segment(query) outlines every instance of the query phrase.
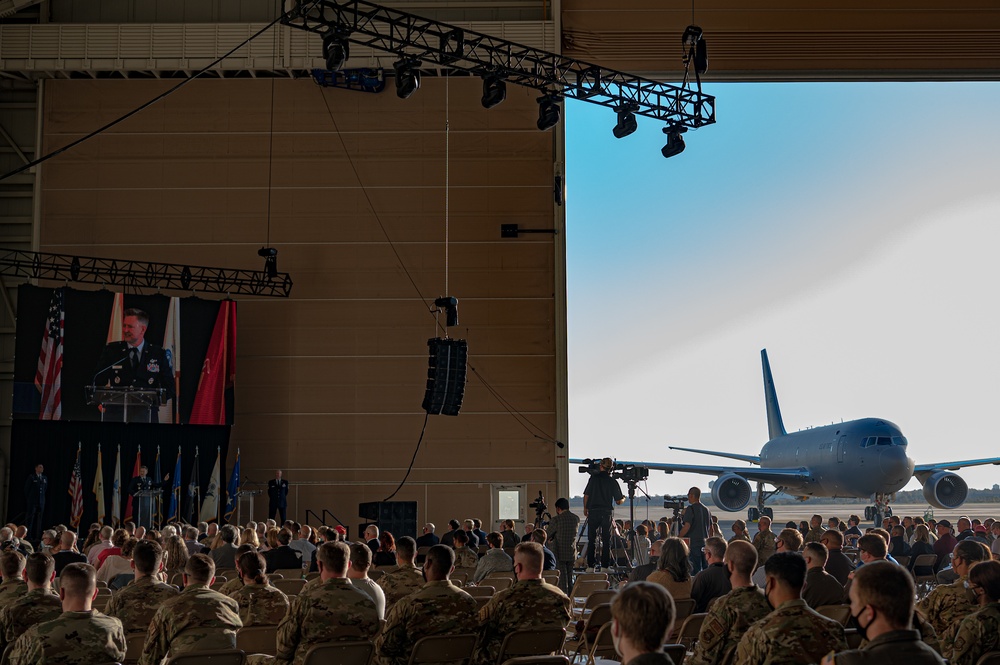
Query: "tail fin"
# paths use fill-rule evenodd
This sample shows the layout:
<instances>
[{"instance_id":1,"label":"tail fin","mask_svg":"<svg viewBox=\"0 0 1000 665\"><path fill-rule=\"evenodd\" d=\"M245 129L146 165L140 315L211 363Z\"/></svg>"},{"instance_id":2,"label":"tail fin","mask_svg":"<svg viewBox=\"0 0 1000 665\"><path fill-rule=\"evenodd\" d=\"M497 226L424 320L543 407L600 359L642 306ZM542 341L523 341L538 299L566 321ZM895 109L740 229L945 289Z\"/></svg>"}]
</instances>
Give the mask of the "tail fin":
<instances>
[{"instance_id":1,"label":"tail fin","mask_svg":"<svg viewBox=\"0 0 1000 665\"><path fill-rule=\"evenodd\" d=\"M769 435L769 440L786 434L782 419L766 351L766 349L762 349L761 353L763 370L764 387Z\"/></svg>"}]
</instances>

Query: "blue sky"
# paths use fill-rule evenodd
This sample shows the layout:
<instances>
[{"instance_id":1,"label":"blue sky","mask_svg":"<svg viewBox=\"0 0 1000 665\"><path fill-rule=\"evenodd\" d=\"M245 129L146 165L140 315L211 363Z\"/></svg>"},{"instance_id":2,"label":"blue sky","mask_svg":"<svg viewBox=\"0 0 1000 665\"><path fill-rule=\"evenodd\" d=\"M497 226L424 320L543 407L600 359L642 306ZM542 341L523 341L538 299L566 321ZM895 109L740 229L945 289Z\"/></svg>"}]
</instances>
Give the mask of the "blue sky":
<instances>
[{"instance_id":1,"label":"blue sky","mask_svg":"<svg viewBox=\"0 0 1000 665\"><path fill-rule=\"evenodd\" d=\"M570 444L572 457L610 454L619 458L699 463L707 458L666 450L668 444L756 453L766 438L759 351L767 347L787 429L875 415L897 423L910 440L910 455L920 463L1000 455L995 414L1000 400L998 325L1000 174L1000 83L799 83L793 84L706 84L705 91L717 97L717 124L686 134L687 151L666 161L660 154L662 124L641 119L637 133L620 141L612 136L612 111L572 100L567 102L567 205ZM653 474L649 491L679 493L695 482L707 488L706 477ZM1000 479L997 466L962 471L971 487L991 486ZM571 472L571 491L581 493L585 477Z\"/></svg>"}]
</instances>

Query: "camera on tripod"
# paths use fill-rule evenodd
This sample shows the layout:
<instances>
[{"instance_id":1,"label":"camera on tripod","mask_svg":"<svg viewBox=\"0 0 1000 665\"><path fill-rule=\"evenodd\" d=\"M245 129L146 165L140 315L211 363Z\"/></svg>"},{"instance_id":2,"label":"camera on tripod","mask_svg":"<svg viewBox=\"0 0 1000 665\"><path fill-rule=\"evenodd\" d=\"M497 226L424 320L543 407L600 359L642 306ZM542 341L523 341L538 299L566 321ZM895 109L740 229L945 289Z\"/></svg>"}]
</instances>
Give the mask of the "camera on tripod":
<instances>
[{"instance_id":1,"label":"camera on tripod","mask_svg":"<svg viewBox=\"0 0 1000 665\"><path fill-rule=\"evenodd\" d=\"M615 479L623 480L630 485L634 485L647 479L649 475L649 467L631 464L620 464L615 462L610 472L610 476ZM600 459L585 459L586 466L582 466L578 467L580 473L586 473L593 475L600 473L602 468Z\"/></svg>"},{"instance_id":2,"label":"camera on tripod","mask_svg":"<svg viewBox=\"0 0 1000 665\"><path fill-rule=\"evenodd\" d=\"M679 496L665 496L663 505L665 509L669 509L673 511L676 516L685 509L687 497L678 495Z\"/></svg>"},{"instance_id":3,"label":"camera on tripod","mask_svg":"<svg viewBox=\"0 0 1000 665\"><path fill-rule=\"evenodd\" d=\"M536 514L536 527L543 527L548 524L548 520L543 520L542 517L547 517L551 520L551 514L547 512L547 505L542 491L539 491L537 499L527 505L528 507L534 509Z\"/></svg>"}]
</instances>

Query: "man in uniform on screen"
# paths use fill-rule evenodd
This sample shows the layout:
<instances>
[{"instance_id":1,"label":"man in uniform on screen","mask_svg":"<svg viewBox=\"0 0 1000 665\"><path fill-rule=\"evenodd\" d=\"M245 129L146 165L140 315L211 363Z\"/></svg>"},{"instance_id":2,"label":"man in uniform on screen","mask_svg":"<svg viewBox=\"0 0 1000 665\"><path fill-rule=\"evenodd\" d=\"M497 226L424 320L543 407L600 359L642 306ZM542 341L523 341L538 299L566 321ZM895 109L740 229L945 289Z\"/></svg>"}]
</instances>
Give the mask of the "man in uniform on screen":
<instances>
[{"instance_id":1,"label":"man in uniform on screen","mask_svg":"<svg viewBox=\"0 0 1000 665\"><path fill-rule=\"evenodd\" d=\"M155 400L151 406L129 404L126 417L125 409L118 405L105 405L104 410L104 420L111 421L146 422L158 422L158 406L175 396L174 374L170 357L165 350L144 340L149 321L149 315L142 310L130 308L124 311L122 327L122 341L109 343L105 348L97 364L97 370L93 383L97 387L128 388L147 390L163 389L162 400Z\"/></svg>"}]
</instances>

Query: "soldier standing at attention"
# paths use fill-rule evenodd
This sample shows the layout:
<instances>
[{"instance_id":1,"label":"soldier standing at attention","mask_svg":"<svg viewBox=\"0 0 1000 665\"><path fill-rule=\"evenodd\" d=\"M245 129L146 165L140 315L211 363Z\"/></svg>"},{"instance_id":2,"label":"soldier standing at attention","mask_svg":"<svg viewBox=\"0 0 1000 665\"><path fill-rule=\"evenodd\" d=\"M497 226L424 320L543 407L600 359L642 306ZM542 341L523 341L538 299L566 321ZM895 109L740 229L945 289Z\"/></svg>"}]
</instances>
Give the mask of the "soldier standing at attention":
<instances>
[{"instance_id":1,"label":"soldier standing at attention","mask_svg":"<svg viewBox=\"0 0 1000 665\"><path fill-rule=\"evenodd\" d=\"M520 543L515 549L514 570L517 580L513 586L495 594L479 612L480 636L473 662L479 665L491 665L497 661L504 638L513 631L556 627L565 628L571 619L571 599L558 588L543 581L542 574L544 555L540 544L532 543Z\"/></svg>"},{"instance_id":2,"label":"soldier standing at attention","mask_svg":"<svg viewBox=\"0 0 1000 665\"><path fill-rule=\"evenodd\" d=\"M386 613L391 610L394 604L404 597L420 589L424 586L425 581L420 569L415 567L414 562L416 551L416 542L407 535L396 540L396 554L397 569L389 571L379 579L377 583L384 593L385 607Z\"/></svg>"},{"instance_id":3,"label":"soldier standing at attention","mask_svg":"<svg viewBox=\"0 0 1000 665\"><path fill-rule=\"evenodd\" d=\"M236 601L208 588L214 583L215 563L205 554L195 554L189 558L183 576L185 587L181 593L164 603L156 612L149 626L149 632L139 661L140 665L159 665L165 657L186 652L221 649L234 649L236 645L236 633L242 626Z\"/></svg>"},{"instance_id":4,"label":"soldier standing at attention","mask_svg":"<svg viewBox=\"0 0 1000 665\"><path fill-rule=\"evenodd\" d=\"M398 601L388 613L385 626L374 643L382 665L406 665L414 646L419 639L430 636L476 633L478 627L476 617L477 603L470 595L449 581L449 577L454 568L455 554L449 546L436 545L429 550L423 568L427 582L417 591Z\"/></svg>"},{"instance_id":5,"label":"soldier standing at attention","mask_svg":"<svg viewBox=\"0 0 1000 665\"><path fill-rule=\"evenodd\" d=\"M816 663L831 651L837 652L847 650L845 634L841 624L826 618L809 608L800 596L806 573L806 562L798 552L778 552L765 562L765 595L775 610L751 626L740 641L736 652L735 665L755 665L761 663L803 664Z\"/></svg>"},{"instance_id":6,"label":"soldier standing at attention","mask_svg":"<svg viewBox=\"0 0 1000 665\"><path fill-rule=\"evenodd\" d=\"M10 665L36 665L40 663L58 663L62 665L90 665L94 663L123 661L127 649L121 622L92 609L92 601L96 594L96 570L88 564L75 563L66 566L60 577L60 597L62 601L62 613L55 619L33 626L14 642L10 655Z\"/></svg>"},{"instance_id":7,"label":"soldier standing at attention","mask_svg":"<svg viewBox=\"0 0 1000 665\"><path fill-rule=\"evenodd\" d=\"M277 639L277 662L302 665L310 648L317 644L335 641L352 641L373 639L380 626L375 604L368 595L354 587L346 577L351 551L344 542L326 542L317 551L317 562L322 582L300 593L292 602L289 612L279 625Z\"/></svg>"},{"instance_id":8,"label":"soldier standing at attention","mask_svg":"<svg viewBox=\"0 0 1000 665\"><path fill-rule=\"evenodd\" d=\"M283 472L279 468L276 472L275 478L269 481L268 486L269 510L268 517L272 519L277 512L281 519L280 524L284 524L286 520L287 502L287 498L289 486L288 481L283 479Z\"/></svg>"},{"instance_id":9,"label":"soldier standing at attention","mask_svg":"<svg viewBox=\"0 0 1000 665\"><path fill-rule=\"evenodd\" d=\"M27 478L24 489L26 502L26 511L25 520L29 539L34 540L38 539L41 533L42 520L47 492L47 478L43 472L45 467L41 464L37 464L32 475Z\"/></svg>"},{"instance_id":10,"label":"soldier standing at attention","mask_svg":"<svg viewBox=\"0 0 1000 665\"><path fill-rule=\"evenodd\" d=\"M62 612L62 605L59 597L51 590L51 583L54 578L54 561L50 555L36 552L28 557L25 570L28 592L7 606L0 610L0 648L13 642L33 625L57 618Z\"/></svg>"},{"instance_id":11,"label":"soldier standing at attention","mask_svg":"<svg viewBox=\"0 0 1000 665\"><path fill-rule=\"evenodd\" d=\"M133 550L131 563L134 574L134 580L114 595L108 605L105 613L120 620L126 632L147 630L157 609L166 601L181 593L173 586L157 581L153 576L162 570L163 549L156 541L143 540L137 542Z\"/></svg>"}]
</instances>

